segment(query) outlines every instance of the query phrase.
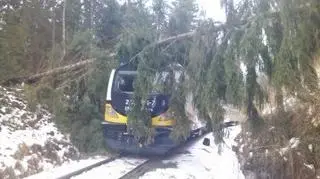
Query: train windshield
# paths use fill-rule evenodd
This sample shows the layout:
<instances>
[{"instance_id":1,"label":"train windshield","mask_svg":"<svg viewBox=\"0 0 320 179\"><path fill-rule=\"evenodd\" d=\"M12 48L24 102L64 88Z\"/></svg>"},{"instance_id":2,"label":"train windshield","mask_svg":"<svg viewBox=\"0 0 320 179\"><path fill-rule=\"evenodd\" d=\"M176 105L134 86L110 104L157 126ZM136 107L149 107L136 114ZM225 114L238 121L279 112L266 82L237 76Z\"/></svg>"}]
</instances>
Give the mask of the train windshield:
<instances>
[{"instance_id":1,"label":"train windshield","mask_svg":"<svg viewBox=\"0 0 320 179\"><path fill-rule=\"evenodd\" d=\"M134 83L137 73L138 72L132 71L119 71L119 72L116 78L116 85L119 91L120 90L122 92L129 93L133 93L134 89Z\"/></svg>"},{"instance_id":2,"label":"train windshield","mask_svg":"<svg viewBox=\"0 0 320 179\"><path fill-rule=\"evenodd\" d=\"M133 93L134 91L134 86L135 80L137 76L137 72L135 71L119 71L116 77L116 81L115 82L117 90L118 90L124 93ZM153 81L154 90L150 93L158 93L162 90L158 90L162 87L163 87L168 79L169 73L167 72L160 72L162 73L158 73L155 75L155 79Z\"/></svg>"}]
</instances>

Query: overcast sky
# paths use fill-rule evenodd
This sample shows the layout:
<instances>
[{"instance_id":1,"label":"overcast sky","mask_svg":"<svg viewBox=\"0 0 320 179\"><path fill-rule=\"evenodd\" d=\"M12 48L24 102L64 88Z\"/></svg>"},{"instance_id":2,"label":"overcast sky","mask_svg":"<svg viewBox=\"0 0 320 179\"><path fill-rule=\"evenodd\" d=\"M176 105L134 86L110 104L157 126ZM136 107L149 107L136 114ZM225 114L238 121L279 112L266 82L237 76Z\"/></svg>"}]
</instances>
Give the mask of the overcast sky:
<instances>
[{"instance_id":1,"label":"overcast sky","mask_svg":"<svg viewBox=\"0 0 320 179\"><path fill-rule=\"evenodd\" d=\"M225 21L225 18L223 10L220 7L220 0L196 0L199 6L199 10L203 10L206 11L206 15L208 18L212 18L216 21ZM121 3L125 2L125 0L117 0ZM174 0L167 0L167 2L171 2ZM153 1L149 0L148 3L148 4L152 2Z\"/></svg>"},{"instance_id":2,"label":"overcast sky","mask_svg":"<svg viewBox=\"0 0 320 179\"><path fill-rule=\"evenodd\" d=\"M212 18L216 21L225 21L225 16L223 10L221 8L220 4L220 0L197 0L198 4L199 4L199 8L206 11L206 16Z\"/></svg>"}]
</instances>

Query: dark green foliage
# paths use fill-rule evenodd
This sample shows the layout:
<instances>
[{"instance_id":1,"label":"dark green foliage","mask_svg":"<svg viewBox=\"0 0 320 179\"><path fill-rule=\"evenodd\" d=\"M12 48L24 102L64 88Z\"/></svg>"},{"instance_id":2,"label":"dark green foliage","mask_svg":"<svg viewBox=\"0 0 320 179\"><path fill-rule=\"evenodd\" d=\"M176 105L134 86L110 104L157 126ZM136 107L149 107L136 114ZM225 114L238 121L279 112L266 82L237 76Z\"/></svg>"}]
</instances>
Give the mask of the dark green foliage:
<instances>
[{"instance_id":1,"label":"dark green foliage","mask_svg":"<svg viewBox=\"0 0 320 179\"><path fill-rule=\"evenodd\" d=\"M153 17L153 21L154 21L156 25L155 26L157 27L155 27L158 33L157 35L158 35L157 39L159 39L163 32L165 32L168 24L167 20L168 10L168 5L167 5L165 0L153 0L152 3Z\"/></svg>"},{"instance_id":2,"label":"dark green foliage","mask_svg":"<svg viewBox=\"0 0 320 179\"><path fill-rule=\"evenodd\" d=\"M185 81L185 77L182 75L178 81L178 84L177 82L173 83L173 89L172 86L170 91L172 96L170 100L170 111L171 109L173 115L176 120L176 124L173 129L173 132L171 133L171 137L176 141L180 142L186 140L189 135L190 135L191 123L186 114L186 112L185 105L187 101L186 99L188 92L184 87Z\"/></svg>"},{"instance_id":3,"label":"dark green foliage","mask_svg":"<svg viewBox=\"0 0 320 179\"><path fill-rule=\"evenodd\" d=\"M46 1L21 1L9 0L0 2L0 83L14 77L27 76L49 70L53 68L73 64L85 60L93 58L97 59L94 64L83 69L71 70L52 76L47 76L37 83L30 85L25 85L25 93L31 107L35 110L38 103L50 110L54 115L54 120L63 131L71 134L71 140L78 146L81 151L88 152L93 152L103 148L102 136L102 132L100 123L103 117L105 97L110 70L115 67L116 61L108 57L114 49L115 41L110 40L119 36L122 28L121 8L117 1L105 1L101 0L89 1L67 0L65 5L63 1L48 0ZM63 28L63 10L64 6L66 10L66 53L63 57Z\"/></svg>"},{"instance_id":4,"label":"dark green foliage","mask_svg":"<svg viewBox=\"0 0 320 179\"><path fill-rule=\"evenodd\" d=\"M170 36L175 35L182 33L188 32L194 29L193 23L195 22L195 18L196 14L195 14L198 10L196 3L194 0L187 0L183 1L181 0L177 0L173 2L173 9L170 15L169 23L168 32Z\"/></svg>"},{"instance_id":5,"label":"dark green foliage","mask_svg":"<svg viewBox=\"0 0 320 179\"><path fill-rule=\"evenodd\" d=\"M111 69L115 67L115 64L112 59L106 57L102 50L93 45L89 46L85 42L91 41L91 37L88 32L84 32L75 37L70 47L70 51L78 51L83 54L82 57L87 56L87 58L96 57L97 59L86 76L84 75L77 78L64 88L65 93L69 95L68 108L67 114L63 116L61 119L57 118L58 122L60 119L71 132L71 139L81 152L95 152L104 149L104 143L101 122L103 118L105 98L107 87L107 83ZM63 120L65 116L68 120Z\"/></svg>"},{"instance_id":6,"label":"dark green foliage","mask_svg":"<svg viewBox=\"0 0 320 179\"><path fill-rule=\"evenodd\" d=\"M269 81L269 85L274 85L276 90L276 96L279 109L282 108L283 88L287 92L307 93L318 89L316 73L313 64L318 47L319 10L319 2L311 0L307 2L300 2L263 0L249 1L244 0L239 2L236 8L233 1L223 1L223 6L226 10L227 22L221 26L209 21L198 23L202 25L196 27L197 32L192 40L187 39L183 41L173 42L167 46L159 47L145 51L133 53L127 53L129 59L138 53L137 59L139 66L139 74L147 76L151 76L156 71L167 65L178 62L185 68L188 79L182 88L186 91L190 90L194 97L194 104L200 112L200 116L211 124L216 137L216 142L222 140L223 133L219 132L219 125L223 119L222 100L240 107L246 106L248 117L253 123L263 123L258 112L268 100L269 95L264 86L257 81L264 74ZM195 7L192 1L177 1L169 17L167 34L174 35L189 32L195 28L194 12L196 12ZM144 90L136 93L144 94L150 91L150 84L146 86L147 80L153 78L144 78L137 89ZM136 43L122 46L127 51L136 47L141 50L143 45ZM181 100L185 94L180 91L179 95L173 97L180 106L186 101ZM152 31L148 31L148 42L154 40L150 34L156 34ZM181 120L178 115L178 126ZM180 112L185 109L177 108ZM135 26L135 29L143 29Z\"/></svg>"},{"instance_id":7,"label":"dark green foliage","mask_svg":"<svg viewBox=\"0 0 320 179\"><path fill-rule=\"evenodd\" d=\"M101 120L102 116L97 107L88 100L90 99L84 99L81 103L74 107L72 112L69 118L71 120L71 124L70 128L71 130L70 135L71 133L71 139L73 143L80 151L85 152L95 152L103 149L103 136L102 131Z\"/></svg>"},{"instance_id":8,"label":"dark green foliage","mask_svg":"<svg viewBox=\"0 0 320 179\"><path fill-rule=\"evenodd\" d=\"M123 13L120 8L120 6L117 2L116 0L107 0L105 5L108 7L104 8L101 8L99 12L98 11L99 19L97 26L97 34L99 41L99 46L106 48L111 47L117 42L119 34L119 31L121 31L121 25L123 21Z\"/></svg>"}]
</instances>

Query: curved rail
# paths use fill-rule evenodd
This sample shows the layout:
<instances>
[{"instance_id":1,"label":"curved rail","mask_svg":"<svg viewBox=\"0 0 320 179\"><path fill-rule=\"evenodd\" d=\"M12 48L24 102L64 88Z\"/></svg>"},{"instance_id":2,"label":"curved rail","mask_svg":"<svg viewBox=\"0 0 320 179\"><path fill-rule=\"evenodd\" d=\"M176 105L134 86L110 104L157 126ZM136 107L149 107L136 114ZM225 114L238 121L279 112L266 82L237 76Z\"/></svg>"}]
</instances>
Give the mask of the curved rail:
<instances>
[{"instance_id":1,"label":"curved rail","mask_svg":"<svg viewBox=\"0 0 320 179\"><path fill-rule=\"evenodd\" d=\"M157 161L154 159L150 159L137 166L133 169L125 174L118 179L129 179L138 178L138 176L142 176L145 172L146 169L144 168L148 167L149 163L150 165L151 163Z\"/></svg>"},{"instance_id":2,"label":"curved rail","mask_svg":"<svg viewBox=\"0 0 320 179\"><path fill-rule=\"evenodd\" d=\"M202 137L209 133L208 131L203 131L202 133L197 136L191 138L181 145L168 151L166 155L158 157L154 157L148 160L137 166L133 169L122 176L118 179L137 179L141 176L142 176L149 171L155 166L157 166L157 162L162 162L163 160L170 159L170 158L175 156L175 154L178 154L184 149L191 146L192 145L196 142L202 139Z\"/></svg>"},{"instance_id":3,"label":"curved rail","mask_svg":"<svg viewBox=\"0 0 320 179\"><path fill-rule=\"evenodd\" d=\"M62 176L57 179L70 179L70 178L81 174L94 168L98 167L107 163L109 163L117 159L121 158L121 156L119 155L115 155L117 156L113 156L109 158L98 162L88 166L72 172L63 176Z\"/></svg>"},{"instance_id":4,"label":"curved rail","mask_svg":"<svg viewBox=\"0 0 320 179\"><path fill-rule=\"evenodd\" d=\"M167 155L160 157L154 157L150 159L149 159L142 163L138 165L131 170L120 177L120 179L128 179L137 178L141 176L147 172L152 168L152 165L165 159L168 158L174 157L174 155L179 153L180 150L194 144L196 141L200 140L204 136L210 132L206 130L202 131L197 135L189 139L184 143L173 149L168 152ZM81 174L85 172L111 162L115 160L123 157L124 156L119 154L117 155L112 157L96 163L78 170L58 178L59 179L70 179L70 178ZM236 121L232 121L224 123L222 127L225 128L237 125L240 124Z\"/></svg>"}]
</instances>

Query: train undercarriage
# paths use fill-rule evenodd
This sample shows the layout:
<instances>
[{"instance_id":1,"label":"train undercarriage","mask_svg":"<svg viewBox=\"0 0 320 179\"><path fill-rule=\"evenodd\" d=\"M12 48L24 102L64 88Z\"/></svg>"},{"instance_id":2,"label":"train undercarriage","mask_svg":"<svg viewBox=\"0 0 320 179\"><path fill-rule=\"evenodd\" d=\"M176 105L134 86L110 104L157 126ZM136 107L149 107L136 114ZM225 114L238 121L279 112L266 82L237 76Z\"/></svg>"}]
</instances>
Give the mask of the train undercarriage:
<instances>
[{"instance_id":1,"label":"train undercarriage","mask_svg":"<svg viewBox=\"0 0 320 179\"><path fill-rule=\"evenodd\" d=\"M155 135L154 139L152 143L147 145L142 145L134 136L127 133L127 129L126 125L105 124L103 125L104 131L104 136L107 147L113 150L118 152L127 154L146 155L165 155L171 150L179 146L182 142L176 142L169 137L172 131L170 128L155 128ZM202 128L191 131L190 135L185 142L195 137L201 136L205 132L204 128Z\"/></svg>"}]
</instances>

